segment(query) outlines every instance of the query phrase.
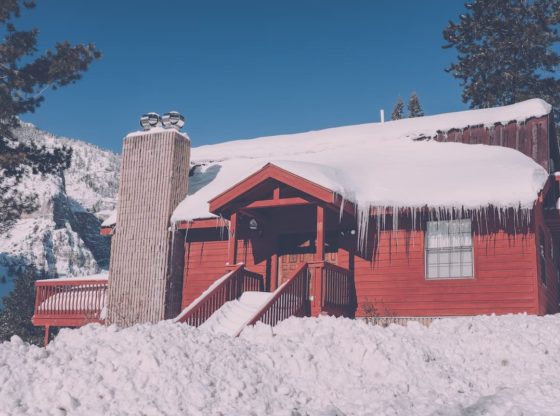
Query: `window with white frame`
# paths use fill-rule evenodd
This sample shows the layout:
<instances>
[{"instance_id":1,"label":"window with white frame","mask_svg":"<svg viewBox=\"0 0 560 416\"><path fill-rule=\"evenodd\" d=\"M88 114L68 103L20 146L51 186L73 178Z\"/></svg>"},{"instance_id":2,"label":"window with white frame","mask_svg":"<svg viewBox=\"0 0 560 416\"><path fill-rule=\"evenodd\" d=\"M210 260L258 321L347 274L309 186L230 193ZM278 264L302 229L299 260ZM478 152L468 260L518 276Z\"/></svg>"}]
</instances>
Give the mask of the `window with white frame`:
<instances>
[{"instance_id":1,"label":"window with white frame","mask_svg":"<svg viewBox=\"0 0 560 416\"><path fill-rule=\"evenodd\" d=\"M426 268L426 279L447 279L470 278L474 276L473 269L473 257L472 240L471 219L459 219L461 220L441 221L429 221L427 224L425 248Z\"/></svg>"}]
</instances>

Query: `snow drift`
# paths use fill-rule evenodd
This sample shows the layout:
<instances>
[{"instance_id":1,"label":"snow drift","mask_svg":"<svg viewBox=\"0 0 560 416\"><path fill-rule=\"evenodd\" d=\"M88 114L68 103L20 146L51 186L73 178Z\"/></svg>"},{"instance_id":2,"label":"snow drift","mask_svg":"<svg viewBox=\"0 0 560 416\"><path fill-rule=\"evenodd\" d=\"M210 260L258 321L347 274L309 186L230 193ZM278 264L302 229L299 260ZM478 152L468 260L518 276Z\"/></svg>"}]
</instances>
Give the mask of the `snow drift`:
<instances>
[{"instance_id":1,"label":"snow drift","mask_svg":"<svg viewBox=\"0 0 560 416\"><path fill-rule=\"evenodd\" d=\"M11 415L23 414L202 415L366 415L560 415L560 385L557 380L560 369L560 316L514 316L441 319L427 328L411 322L408 326L374 327L360 321L330 318L291 318L272 329L263 325L246 329L239 338L213 334L169 321L121 329L91 325L75 330L65 330L45 349L27 345L16 337L0 346L0 413Z\"/></svg>"}]
</instances>

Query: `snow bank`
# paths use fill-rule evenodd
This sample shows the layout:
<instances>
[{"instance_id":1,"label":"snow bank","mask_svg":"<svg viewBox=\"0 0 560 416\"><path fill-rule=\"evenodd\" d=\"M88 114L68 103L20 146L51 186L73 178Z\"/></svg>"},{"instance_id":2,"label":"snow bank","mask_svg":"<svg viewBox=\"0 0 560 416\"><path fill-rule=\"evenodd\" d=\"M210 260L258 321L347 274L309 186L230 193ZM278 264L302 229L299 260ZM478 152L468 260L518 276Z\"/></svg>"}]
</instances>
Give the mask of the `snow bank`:
<instances>
[{"instance_id":1,"label":"snow bank","mask_svg":"<svg viewBox=\"0 0 560 416\"><path fill-rule=\"evenodd\" d=\"M206 415L218 414L235 415L345 415L549 415L560 415L560 385L557 380L560 369L560 316L538 317L519 315L515 316L444 319L427 328L414 324L385 328L369 326L362 322L331 318L286 320L274 329L274 337L269 327L262 326L246 330L240 338L220 336L167 321L156 325L145 325L122 329L90 325L77 330L65 330L45 349L27 345L16 338L0 345L0 413L11 415L21 414Z\"/></svg>"},{"instance_id":2,"label":"snow bank","mask_svg":"<svg viewBox=\"0 0 560 416\"><path fill-rule=\"evenodd\" d=\"M501 147L413 140L422 137L433 137L438 133L480 124L490 128L497 123L519 122L548 114L552 108L539 98L517 104L491 109L475 110L388 122L342 127L304 133L233 141L192 149L192 163L199 165L190 180L188 197L177 207L172 217L173 222L215 217L208 211L208 201L269 163L276 165L328 188L366 209L371 206L390 207L458 207L476 209L490 205L500 208L530 208L547 179L547 172L530 158L515 150Z\"/></svg>"}]
</instances>

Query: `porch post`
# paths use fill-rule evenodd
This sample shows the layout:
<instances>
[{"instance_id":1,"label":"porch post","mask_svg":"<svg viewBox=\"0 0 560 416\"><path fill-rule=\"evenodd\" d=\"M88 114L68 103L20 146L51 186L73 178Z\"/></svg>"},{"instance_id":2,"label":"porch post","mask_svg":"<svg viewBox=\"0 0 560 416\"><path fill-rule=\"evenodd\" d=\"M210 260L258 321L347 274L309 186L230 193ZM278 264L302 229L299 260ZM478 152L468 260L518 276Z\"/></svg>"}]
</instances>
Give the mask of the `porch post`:
<instances>
[{"instance_id":1,"label":"porch post","mask_svg":"<svg viewBox=\"0 0 560 416\"><path fill-rule=\"evenodd\" d=\"M322 301L323 296L322 292L323 282L323 272L324 268L323 266L325 242L324 233L324 207L320 205L317 205L316 246L315 262L310 267L311 277L312 281L310 282L312 289L312 293L313 299L311 303L311 316L319 316L322 311Z\"/></svg>"},{"instance_id":2,"label":"porch post","mask_svg":"<svg viewBox=\"0 0 560 416\"><path fill-rule=\"evenodd\" d=\"M47 346L49 342L50 326L46 325L44 328L44 344L45 348Z\"/></svg>"},{"instance_id":3,"label":"porch post","mask_svg":"<svg viewBox=\"0 0 560 416\"><path fill-rule=\"evenodd\" d=\"M237 213L231 213L229 235L228 250L229 256L228 261L228 265L232 267L237 264L237 237L236 233L237 225Z\"/></svg>"},{"instance_id":4,"label":"porch post","mask_svg":"<svg viewBox=\"0 0 560 416\"><path fill-rule=\"evenodd\" d=\"M317 229L316 254L315 259L319 261L323 261L324 259L325 240L324 235L324 207L320 205L317 205Z\"/></svg>"},{"instance_id":5,"label":"porch post","mask_svg":"<svg viewBox=\"0 0 560 416\"><path fill-rule=\"evenodd\" d=\"M275 290L278 286L278 278L279 278L278 274L279 270L278 263L279 262L278 249L276 249L276 251L271 257L271 275L270 290L271 292Z\"/></svg>"}]
</instances>

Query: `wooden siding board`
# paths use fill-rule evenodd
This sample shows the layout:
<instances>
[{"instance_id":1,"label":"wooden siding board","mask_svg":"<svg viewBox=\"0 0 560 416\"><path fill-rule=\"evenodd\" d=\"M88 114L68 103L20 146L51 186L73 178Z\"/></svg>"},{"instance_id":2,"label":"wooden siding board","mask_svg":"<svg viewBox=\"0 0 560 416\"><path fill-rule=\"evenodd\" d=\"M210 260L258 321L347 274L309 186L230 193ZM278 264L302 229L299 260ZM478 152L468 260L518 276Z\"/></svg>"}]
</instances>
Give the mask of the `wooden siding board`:
<instances>
[{"instance_id":1,"label":"wooden siding board","mask_svg":"<svg viewBox=\"0 0 560 416\"><path fill-rule=\"evenodd\" d=\"M385 307L391 315L401 316L445 316L519 312L537 313L534 302L536 295L533 283L537 277L535 241L533 233L513 235L501 232L488 236L474 236L473 243L475 277L468 279L455 279L429 280L425 279L424 248L424 231L409 232L408 239L415 242L414 246L401 244L402 240L390 237L391 231L381 231L379 241L380 253L375 253L372 262L357 256L354 267L356 291L358 301L357 316L363 316L363 302L371 302L379 308L381 316ZM340 252L341 258L348 254Z\"/></svg>"}]
</instances>

